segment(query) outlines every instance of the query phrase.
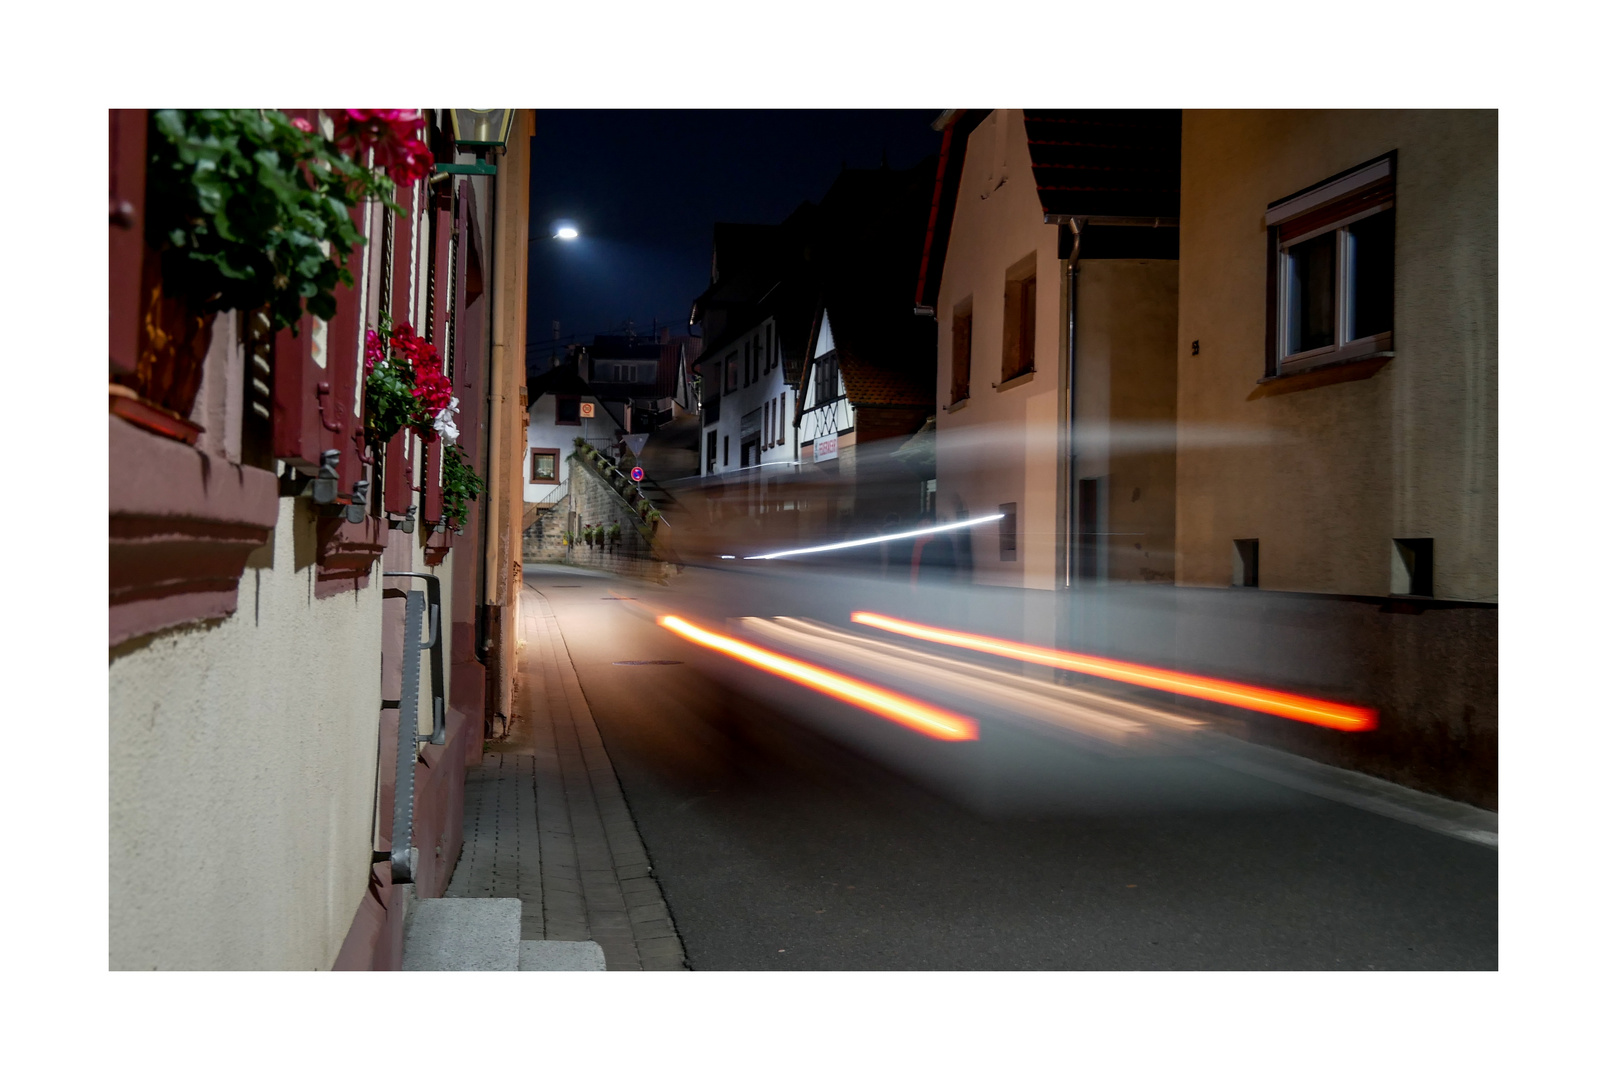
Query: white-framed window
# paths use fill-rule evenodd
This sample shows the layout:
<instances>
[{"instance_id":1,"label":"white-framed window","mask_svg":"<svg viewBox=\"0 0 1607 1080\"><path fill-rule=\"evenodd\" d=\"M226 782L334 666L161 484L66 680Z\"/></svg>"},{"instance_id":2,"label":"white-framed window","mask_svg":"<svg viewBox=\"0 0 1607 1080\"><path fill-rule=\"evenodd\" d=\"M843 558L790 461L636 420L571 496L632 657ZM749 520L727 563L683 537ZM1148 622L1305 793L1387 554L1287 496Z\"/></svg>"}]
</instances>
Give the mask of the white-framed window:
<instances>
[{"instance_id":1,"label":"white-framed window","mask_svg":"<svg viewBox=\"0 0 1607 1080\"><path fill-rule=\"evenodd\" d=\"M1268 376L1283 375L1326 364L1392 354L1395 229L1395 171L1393 153L1364 164L1270 205L1267 212L1270 262Z\"/></svg>"}]
</instances>

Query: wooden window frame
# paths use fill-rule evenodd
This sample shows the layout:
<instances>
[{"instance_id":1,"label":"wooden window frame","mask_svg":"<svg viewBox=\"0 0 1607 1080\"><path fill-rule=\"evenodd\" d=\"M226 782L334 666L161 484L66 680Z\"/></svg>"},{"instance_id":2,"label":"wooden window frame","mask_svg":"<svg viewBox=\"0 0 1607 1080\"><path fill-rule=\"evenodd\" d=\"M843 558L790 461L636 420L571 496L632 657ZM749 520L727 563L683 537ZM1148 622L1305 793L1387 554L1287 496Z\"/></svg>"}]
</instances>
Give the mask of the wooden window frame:
<instances>
[{"instance_id":1,"label":"wooden window frame","mask_svg":"<svg viewBox=\"0 0 1607 1080\"><path fill-rule=\"evenodd\" d=\"M970 385L973 351L973 299L969 295L956 303L951 313L951 345L950 356L951 378L951 405L968 400L970 396Z\"/></svg>"},{"instance_id":2,"label":"wooden window frame","mask_svg":"<svg viewBox=\"0 0 1607 1080\"><path fill-rule=\"evenodd\" d=\"M554 399L554 423L558 426L582 426L582 421L579 414L579 406L581 402L581 395L565 394L555 394ZM562 419L561 414L562 407L565 402L575 402L576 419L572 420Z\"/></svg>"},{"instance_id":3,"label":"wooden window frame","mask_svg":"<svg viewBox=\"0 0 1607 1080\"><path fill-rule=\"evenodd\" d=\"M1016 262L1006 273L1000 379L995 389L1004 389L1016 379L1035 373L1037 305L1037 252Z\"/></svg>"},{"instance_id":4,"label":"wooden window frame","mask_svg":"<svg viewBox=\"0 0 1607 1080\"><path fill-rule=\"evenodd\" d=\"M538 447L531 447L529 451L529 483L535 484L555 486L561 483L560 472L560 452L558 448ZM549 480L537 477L536 470L536 455L551 455L553 462L553 478Z\"/></svg>"},{"instance_id":5,"label":"wooden window frame","mask_svg":"<svg viewBox=\"0 0 1607 1080\"><path fill-rule=\"evenodd\" d=\"M998 524L999 550L999 559L1001 563L1018 561L1018 519L1018 502L999 504L999 513L1003 516Z\"/></svg>"}]
</instances>

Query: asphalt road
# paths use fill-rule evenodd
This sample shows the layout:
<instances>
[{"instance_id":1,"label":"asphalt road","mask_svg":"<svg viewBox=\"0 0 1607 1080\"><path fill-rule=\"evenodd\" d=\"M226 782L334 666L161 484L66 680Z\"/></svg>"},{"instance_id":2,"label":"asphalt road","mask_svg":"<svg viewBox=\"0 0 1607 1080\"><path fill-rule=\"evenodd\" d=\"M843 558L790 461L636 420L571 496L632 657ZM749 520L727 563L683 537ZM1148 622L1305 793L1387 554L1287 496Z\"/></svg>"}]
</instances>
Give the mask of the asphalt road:
<instances>
[{"instance_id":1,"label":"asphalt road","mask_svg":"<svg viewBox=\"0 0 1607 1080\"><path fill-rule=\"evenodd\" d=\"M748 672L656 626L634 601L743 614L741 597L762 592L733 579L710 590L710 571L665 587L530 568L525 580L550 602L693 968L757 970L950 969L1495 969L1497 965L1497 854L1494 850L1298 792L1182 754L1111 760L1030 731L989 727L976 743L940 744L771 676Z\"/></svg>"}]
</instances>

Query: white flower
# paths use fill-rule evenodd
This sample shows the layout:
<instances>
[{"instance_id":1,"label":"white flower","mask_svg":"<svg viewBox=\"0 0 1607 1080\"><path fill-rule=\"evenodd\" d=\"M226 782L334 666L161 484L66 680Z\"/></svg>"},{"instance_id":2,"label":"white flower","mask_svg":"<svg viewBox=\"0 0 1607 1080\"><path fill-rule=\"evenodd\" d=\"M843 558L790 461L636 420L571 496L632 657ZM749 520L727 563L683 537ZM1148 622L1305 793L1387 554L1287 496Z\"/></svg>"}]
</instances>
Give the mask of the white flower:
<instances>
[{"instance_id":1,"label":"white flower","mask_svg":"<svg viewBox=\"0 0 1607 1080\"><path fill-rule=\"evenodd\" d=\"M445 442L455 444L460 434L455 423L455 417L459 407L459 401L458 397L453 397L449 405L440 410L436 415L433 422L435 429Z\"/></svg>"}]
</instances>

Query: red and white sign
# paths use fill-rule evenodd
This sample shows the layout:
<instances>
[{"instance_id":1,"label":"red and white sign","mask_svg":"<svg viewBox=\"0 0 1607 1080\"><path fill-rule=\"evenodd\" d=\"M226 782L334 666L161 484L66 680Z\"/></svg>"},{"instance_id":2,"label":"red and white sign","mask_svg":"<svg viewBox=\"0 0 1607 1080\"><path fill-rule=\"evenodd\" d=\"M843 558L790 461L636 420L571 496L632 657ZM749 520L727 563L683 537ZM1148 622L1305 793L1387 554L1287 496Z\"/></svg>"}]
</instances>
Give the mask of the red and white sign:
<instances>
[{"instance_id":1,"label":"red and white sign","mask_svg":"<svg viewBox=\"0 0 1607 1080\"><path fill-rule=\"evenodd\" d=\"M579 414L582 419L595 418L595 404L590 402L582 402L579 406Z\"/></svg>"},{"instance_id":2,"label":"red and white sign","mask_svg":"<svg viewBox=\"0 0 1607 1080\"><path fill-rule=\"evenodd\" d=\"M838 437L836 433L818 438L815 442L813 460L817 462L835 459L838 455Z\"/></svg>"}]
</instances>

